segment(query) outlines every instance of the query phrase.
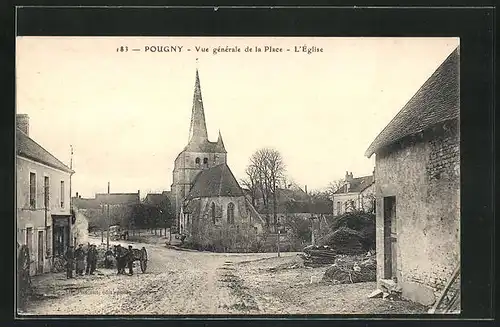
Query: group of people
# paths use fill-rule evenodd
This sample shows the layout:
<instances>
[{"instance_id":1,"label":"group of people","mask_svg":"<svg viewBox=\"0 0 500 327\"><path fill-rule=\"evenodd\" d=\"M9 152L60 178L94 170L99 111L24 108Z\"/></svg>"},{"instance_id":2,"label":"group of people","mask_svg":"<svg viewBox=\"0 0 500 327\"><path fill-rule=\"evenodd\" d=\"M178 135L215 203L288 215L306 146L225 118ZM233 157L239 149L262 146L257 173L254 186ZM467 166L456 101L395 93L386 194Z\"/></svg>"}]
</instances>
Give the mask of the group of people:
<instances>
[{"instance_id":1,"label":"group of people","mask_svg":"<svg viewBox=\"0 0 500 327\"><path fill-rule=\"evenodd\" d=\"M70 245L63 258L66 260L66 272L67 278L73 278L73 271L74 269L77 276L84 276L84 270L87 275L93 275L96 269L97 264L98 254L96 245L92 244L88 245L87 252L83 247L81 243L75 251L72 245Z\"/></svg>"},{"instance_id":2,"label":"group of people","mask_svg":"<svg viewBox=\"0 0 500 327\"><path fill-rule=\"evenodd\" d=\"M127 274L132 275L133 275L133 271L134 253L133 248L130 244L127 249L125 248L120 245L116 245L114 248L114 254L115 254L117 270L117 274L125 274L125 268L128 267L129 273Z\"/></svg>"},{"instance_id":3,"label":"group of people","mask_svg":"<svg viewBox=\"0 0 500 327\"><path fill-rule=\"evenodd\" d=\"M98 257L97 247L93 244L89 244L86 252L82 244L80 244L76 250L70 245L64 256L66 263L66 278L73 278L73 270L75 270L77 276L83 276L85 271L86 275L93 275L96 269ZM113 264L113 261L116 261L116 266L118 271L117 274L125 274L125 268L128 267L129 275L133 275L133 270L134 254L132 246L130 244L127 249L119 245L114 245L114 251L106 250L104 262L106 268L112 268Z\"/></svg>"}]
</instances>

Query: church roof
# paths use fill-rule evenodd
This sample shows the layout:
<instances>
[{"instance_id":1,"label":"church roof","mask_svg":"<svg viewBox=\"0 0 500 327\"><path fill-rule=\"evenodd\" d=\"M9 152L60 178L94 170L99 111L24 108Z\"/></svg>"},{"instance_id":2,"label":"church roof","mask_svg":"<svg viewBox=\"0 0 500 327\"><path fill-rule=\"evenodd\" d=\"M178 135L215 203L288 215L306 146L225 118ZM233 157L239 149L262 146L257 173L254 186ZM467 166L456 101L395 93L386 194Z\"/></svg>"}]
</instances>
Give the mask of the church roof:
<instances>
[{"instance_id":1,"label":"church roof","mask_svg":"<svg viewBox=\"0 0 500 327\"><path fill-rule=\"evenodd\" d=\"M188 144L184 150L194 152L219 153L227 153L225 149L220 130L219 133L217 142L209 142L208 137L205 116L198 69L196 69L195 85L194 89L193 102L190 126Z\"/></svg>"},{"instance_id":2,"label":"church roof","mask_svg":"<svg viewBox=\"0 0 500 327\"><path fill-rule=\"evenodd\" d=\"M203 197L209 197L228 196L232 197L244 195L242 190L227 164L224 163L202 171L195 177L194 183L187 197L189 199Z\"/></svg>"},{"instance_id":3,"label":"church roof","mask_svg":"<svg viewBox=\"0 0 500 327\"><path fill-rule=\"evenodd\" d=\"M208 137L205 118L202 98L201 91L198 69L196 69L196 74L193 101L191 121L190 125L189 142L200 140L206 140Z\"/></svg>"},{"instance_id":4,"label":"church roof","mask_svg":"<svg viewBox=\"0 0 500 327\"><path fill-rule=\"evenodd\" d=\"M460 62L459 51L457 47L429 78L409 101L376 138L365 152L365 156L370 157L380 149L390 145L398 141L407 136L421 132L437 124L459 118L459 66Z\"/></svg>"}]
</instances>

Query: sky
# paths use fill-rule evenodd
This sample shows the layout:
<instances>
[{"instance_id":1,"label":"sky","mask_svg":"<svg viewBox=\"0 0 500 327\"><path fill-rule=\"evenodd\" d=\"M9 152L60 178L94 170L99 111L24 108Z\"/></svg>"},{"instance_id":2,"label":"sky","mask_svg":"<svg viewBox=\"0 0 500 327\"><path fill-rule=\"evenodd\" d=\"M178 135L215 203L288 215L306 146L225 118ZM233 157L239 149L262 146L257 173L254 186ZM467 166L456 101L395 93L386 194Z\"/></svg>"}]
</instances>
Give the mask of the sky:
<instances>
[{"instance_id":1,"label":"sky","mask_svg":"<svg viewBox=\"0 0 500 327\"><path fill-rule=\"evenodd\" d=\"M220 129L228 155L228 164L238 181L245 177L245 169L253 152L264 147L274 148L283 155L288 178L308 190L325 188L330 182L344 177L347 170L355 176L371 175L374 167L374 157L366 158L364 154L369 145L435 70L459 44L459 38L265 38L163 37L18 37L16 41L16 112L30 116L30 137L69 166L71 144L73 147L73 191L87 198L106 191L109 180L112 192L159 192L170 189L174 160L187 143L188 138L196 69L199 73L209 139L215 142ZM154 47L176 46L177 52L151 52ZM239 47L240 52L213 52L215 47ZM301 46L312 48L323 51L303 52ZM266 46L283 51L264 51ZM198 52L197 47L208 48L208 52ZM247 46L253 51L245 52Z\"/></svg>"}]
</instances>

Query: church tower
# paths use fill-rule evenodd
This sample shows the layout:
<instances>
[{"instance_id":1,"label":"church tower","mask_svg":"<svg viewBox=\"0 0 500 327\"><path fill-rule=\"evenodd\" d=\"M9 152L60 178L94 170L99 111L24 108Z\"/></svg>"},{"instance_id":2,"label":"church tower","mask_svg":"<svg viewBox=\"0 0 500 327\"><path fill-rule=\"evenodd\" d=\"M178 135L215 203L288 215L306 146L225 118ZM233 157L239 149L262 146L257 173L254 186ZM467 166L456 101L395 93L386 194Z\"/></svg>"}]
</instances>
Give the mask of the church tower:
<instances>
[{"instance_id":1,"label":"church tower","mask_svg":"<svg viewBox=\"0 0 500 327\"><path fill-rule=\"evenodd\" d=\"M197 175L202 171L227 162L226 160L227 152L226 152L220 131L217 142L209 142L206 124L198 69L196 69L194 92L191 118L188 142L186 146L175 160L173 174L173 182L171 186L172 195L177 219L179 219L180 208L185 198L188 194L192 186Z\"/></svg>"}]
</instances>

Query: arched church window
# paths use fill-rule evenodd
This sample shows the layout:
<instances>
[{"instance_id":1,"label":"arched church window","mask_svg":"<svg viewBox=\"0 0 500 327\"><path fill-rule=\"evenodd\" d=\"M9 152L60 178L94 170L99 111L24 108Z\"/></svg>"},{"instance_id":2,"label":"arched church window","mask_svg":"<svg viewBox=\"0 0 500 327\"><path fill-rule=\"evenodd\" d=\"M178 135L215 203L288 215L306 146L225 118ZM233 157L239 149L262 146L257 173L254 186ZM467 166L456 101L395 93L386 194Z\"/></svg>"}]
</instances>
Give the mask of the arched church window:
<instances>
[{"instance_id":1,"label":"arched church window","mask_svg":"<svg viewBox=\"0 0 500 327\"><path fill-rule=\"evenodd\" d=\"M227 209L227 217L229 225L234 223L234 205L233 203L229 203Z\"/></svg>"},{"instance_id":2,"label":"arched church window","mask_svg":"<svg viewBox=\"0 0 500 327\"><path fill-rule=\"evenodd\" d=\"M216 212L215 203L212 203L211 206L211 214L212 220L215 225L216 222Z\"/></svg>"},{"instance_id":3,"label":"arched church window","mask_svg":"<svg viewBox=\"0 0 500 327\"><path fill-rule=\"evenodd\" d=\"M198 156L195 160L195 162L198 166L199 165L201 160Z\"/></svg>"}]
</instances>

